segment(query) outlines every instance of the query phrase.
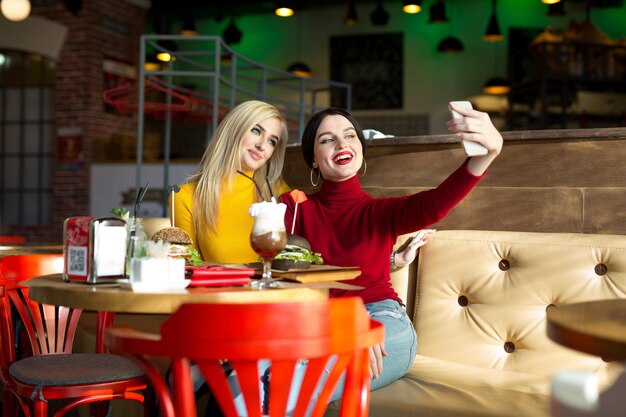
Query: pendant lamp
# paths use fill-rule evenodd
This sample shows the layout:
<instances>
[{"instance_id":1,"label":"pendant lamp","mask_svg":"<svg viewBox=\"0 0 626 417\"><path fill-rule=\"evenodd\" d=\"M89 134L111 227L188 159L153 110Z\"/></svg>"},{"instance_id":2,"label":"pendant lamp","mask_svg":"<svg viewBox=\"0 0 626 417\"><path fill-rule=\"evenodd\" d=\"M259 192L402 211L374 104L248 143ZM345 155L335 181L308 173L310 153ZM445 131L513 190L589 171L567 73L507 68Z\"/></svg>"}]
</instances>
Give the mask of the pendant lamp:
<instances>
[{"instance_id":1,"label":"pendant lamp","mask_svg":"<svg viewBox=\"0 0 626 417\"><path fill-rule=\"evenodd\" d=\"M147 54L146 57L144 64L144 70L149 71L156 71L161 69L161 63L157 58L155 53L150 53L152 54Z\"/></svg>"},{"instance_id":2,"label":"pendant lamp","mask_svg":"<svg viewBox=\"0 0 626 417\"><path fill-rule=\"evenodd\" d=\"M348 25L354 25L358 23L358 17L354 0L346 0L346 9L344 18L343 22Z\"/></svg>"},{"instance_id":3,"label":"pendant lamp","mask_svg":"<svg viewBox=\"0 0 626 417\"><path fill-rule=\"evenodd\" d=\"M274 12L276 16L283 17L289 17L293 15L294 13L294 9L292 6L293 1L287 1L283 0L281 1L277 1L276 3L276 7Z\"/></svg>"},{"instance_id":4,"label":"pendant lamp","mask_svg":"<svg viewBox=\"0 0 626 417\"><path fill-rule=\"evenodd\" d=\"M173 53L177 51L177 46L175 42L171 40L161 40L157 41L157 45L162 49L157 49L156 56L158 60L164 62L168 62L174 59Z\"/></svg>"},{"instance_id":5,"label":"pendant lamp","mask_svg":"<svg viewBox=\"0 0 626 417\"><path fill-rule=\"evenodd\" d=\"M306 78L313 76L312 71L308 65L300 60L301 29L302 27L300 20L301 13L299 13L297 17L298 17L297 26L296 24L297 36L296 42L297 50L297 61L288 66L287 71L295 75Z\"/></svg>"},{"instance_id":6,"label":"pendant lamp","mask_svg":"<svg viewBox=\"0 0 626 417\"><path fill-rule=\"evenodd\" d=\"M29 16L31 9L31 5L29 0L1 0L0 5L0 9L2 13L8 20L16 22L21 21L25 19Z\"/></svg>"},{"instance_id":7,"label":"pendant lamp","mask_svg":"<svg viewBox=\"0 0 626 417\"><path fill-rule=\"evenodd\" d=\"M503 36L500 30L499 24L497 19L496 8L496 0L492 0L492 12L486 32L483 38L486 42L487 41L495 42L503 40Z\"/></svg>"},{"instance_id":8,"label":"pendant lamp","mask_svg":"<svg viewBox=\"0 0 626 417\"><path fill-rule=\"evenodd\" d=\"M372 24L376 26L384 26L388 23L389 19L389 14L384 8L381 0L378 0L376 9L371 13L370 17Z\"/></svg>"},{"instance_id":9,"label":"pendant lamp","mask_svg":"<svg viewBox=\"0 0 626 417\"><path fill-rule=\"evenodd\" d=\"M190 7L186 7L185 13L182 27L180 31L180 35L187 36L194 36L198 35L198 31L197 31L192 11Z\"/></svg>"},{"instance_id":10,"label":"pendant lamp","mask_svg":"<svg viewBox=\"0 0 626 417\"><path fill-rule=\"evenodd\" d=\"M564 6L564 2L561 1L561 2L548 5L548 15L551 16L562 16L566 15L566 12Z\"/></svg>"},{"instance_id":11,"label":"pendant lamp","mask_svg":"<svg viewBox=\"0 0 626 417\"><path fill-rule=\"evenodd\" d=\"M312 76L312 72L308 65L302 62L295 62L288 67L288 71L298 76L307 78Z\"/></svg>"},{"instance_id":12,"label":"pendant lamp","mask_svg":"<svg viewBox=\"0 0 626 417\"><path fill-rule=\"evenodd\" d=\"M508 94L510 90L510 86L507 80L502 77L497 76L489 79L485 84L482 91L486 94L499 95Z\"/></svg>"},{"instance_id":13,"label":"pendant lamp","mask_svg":"<svg viewBox=\"0 0 626 417\"><path fill-rule=\"evenodd\" d=\"M421 12L422 8L421 3L423 2L420 0L403 0L403 5L402 9L404 13L411 14L415 14Z\"/></svg>"},{"instance_id":14,"label":"pendant lamp","mask_svg":"<svg viewBox=\"0 0 626 417\"><path fill-rule=\"evenodd\" d=\"M241 30L236 26L234 19L231 19L229 26L222 32L222 36L225 42L229 45L233 45L237 44L241 41L243 34Z\"/></svg>"},{"instance_id":15,"label":"pendant lamp","mask_svg":"<svg viewBox=\"0 0 626 417\"><path fill-rule=\"evenodd\" d=\"M437 50L443 53L452 53L461 52L464 50L464 46L461 40L456 37L451 36L443 39L439 44Z\"/></svg>"},{"instance_id":16,"label":"pendant lamp","mask_svg":"<svg viewBox=\"0 0 626 417\"><path fill-rule=\"evenodd\" d=\"M445 4L444 0L438 0L430 6L430 16L428 22L431 23L441 23L448 22L446 15Z\"/></svg>"}]
</instances>

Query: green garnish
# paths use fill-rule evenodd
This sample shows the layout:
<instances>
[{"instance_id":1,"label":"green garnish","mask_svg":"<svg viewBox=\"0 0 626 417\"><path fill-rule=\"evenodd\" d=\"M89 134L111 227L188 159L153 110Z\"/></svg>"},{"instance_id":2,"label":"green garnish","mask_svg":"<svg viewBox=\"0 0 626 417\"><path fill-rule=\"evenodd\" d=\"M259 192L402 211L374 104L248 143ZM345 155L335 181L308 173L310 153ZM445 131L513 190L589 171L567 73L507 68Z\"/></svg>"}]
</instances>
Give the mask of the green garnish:
<instances>
[{"instance_id":1,"label":"green garnish","mask_svg":"<svg viewBox=\"0 0 626 417\"><path fill-rule=\"evenodd\" d=\"M185 259L186 265L191 266L201 266L202 260L200 253L194 248L192 247L187 247L186 251L186 255Z\"/></svg>"},{"instance_id":2,"label":"green garnish","mask_svg":"<svg viewBox=\"0 0 626 417\"><path fill-rule=\"evenodd\" d=\"M111 211L112 214L122 219L127 219L128 215L128 211L126 208L122 207L120 208L112 208Z\"/></svg>"},{"instance_id":3,"label":"green garnish","mask_svg":"<svg viewBox=\"0 0 626 417\"><path fill-rule=\"evenodd\" d=\"M284 250L277 255L274 259L286 259L291 260L295 262L303 261L310 262L316 264L323 264L323 259L320 253L315 253L301 247L293 245L287 245Z\"/></svg>"}]
</instances>

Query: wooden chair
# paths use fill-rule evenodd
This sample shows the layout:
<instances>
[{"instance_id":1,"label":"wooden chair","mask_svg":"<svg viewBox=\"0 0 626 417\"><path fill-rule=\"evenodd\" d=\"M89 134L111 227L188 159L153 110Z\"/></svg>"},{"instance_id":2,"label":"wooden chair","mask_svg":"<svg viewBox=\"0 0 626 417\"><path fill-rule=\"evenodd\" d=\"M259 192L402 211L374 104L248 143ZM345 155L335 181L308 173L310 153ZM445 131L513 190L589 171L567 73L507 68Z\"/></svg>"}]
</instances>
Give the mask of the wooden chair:
<instances>
[{"instance_id":1,"label":"wooden chair","mask_svg":"<svg viewBox=\"0 0 626 417\"><path fill-rule=\"evenodd\" d=\"M237 413L229 377L223 366L224 358L232 366L244 399L248 417L259 417L263 415L258 360L271 360L269 399L269 416L285 416L295 367L301 358L308 361L292 416L322 416L339 379L346 374L340 416L363 417L368 415L370 374L369 365L369 347L383 341L384 331L382 324L370 320L360 297L347 297L325 301L253 304L185 304L162 324L160 335L142 333L128 328L108 328L106 337L107 343L112 352L128 354L141 363L155 388L164 417L184 417L197 415L189 363L196 364L205 378L222 411L226 416L235 417ZM148 356L166 356L171 358L171 389ZM321 388L317 385L333 357L334 361ZM310 403L312 408L311 414L306 413Z\"/></svg>"},{"instance_id":2,"label":"wooden chair","mask_svg":"<svg viewBox=\"0 0 626 417\"><path fill-rule=\"evenodd\" d=\"M144 402L143 390L147 388L147 377L135 363L121 356L101 353L85 354L71 353L73 341L81 310L59 306L40 304L29 299L28 290L20 282L38 276L63 272L63 254L31 254L0 257L0 346L2 350L0 357L0 374L5 387L2 399L4 417L14 416L21 410L25 416L47 417L48 400L69 399L53 415L60 416L80 405L90 403L93 415L104 415L107 411L109 399L128 399ZM27 335L32 356L19 358L16 354L16 322L21 322ZM15 320L18 314L20 320ZM147 410L144 404L145 415Z\"/></svg>"}]
</instances>

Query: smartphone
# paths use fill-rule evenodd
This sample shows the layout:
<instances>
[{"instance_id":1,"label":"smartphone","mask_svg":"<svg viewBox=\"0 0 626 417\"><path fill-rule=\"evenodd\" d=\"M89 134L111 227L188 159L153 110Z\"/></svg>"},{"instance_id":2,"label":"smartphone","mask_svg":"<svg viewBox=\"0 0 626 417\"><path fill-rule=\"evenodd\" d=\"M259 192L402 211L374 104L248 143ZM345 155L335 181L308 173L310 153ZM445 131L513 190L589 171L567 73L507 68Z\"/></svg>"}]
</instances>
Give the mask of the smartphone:
<instances>
[{"instance_id":1,"label":"smartphone","mask_svg":"<svg viewBox=\"0 0 626 417\"><path fill-rule=\"evenodd\" d=\"M461 142L465 152L467 156L478 156L485 155L489 152L483 145L477 142L468 140L462 140ZM456 105L465 109L472 109L473 107L469 101L453 101L451 103ZM452 109L449 110L453 119L459 119L464 117Z\"/></svg>"}]
</instances>

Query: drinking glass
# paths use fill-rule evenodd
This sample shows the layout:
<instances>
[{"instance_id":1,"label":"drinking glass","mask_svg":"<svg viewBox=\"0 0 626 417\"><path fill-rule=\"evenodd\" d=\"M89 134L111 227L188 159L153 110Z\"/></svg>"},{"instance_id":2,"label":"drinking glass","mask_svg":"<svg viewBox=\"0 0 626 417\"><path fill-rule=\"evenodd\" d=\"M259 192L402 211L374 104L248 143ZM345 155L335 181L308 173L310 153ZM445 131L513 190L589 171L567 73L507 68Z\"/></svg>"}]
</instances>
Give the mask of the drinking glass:
<instances>
[{"instance_id":1,"label":"drinking glass","mask_svg":"<svg viewBox=\"0 0 626 417\"><path fill-rule=\"evenodd\" d=\"M253 249L263 259L263 274L261 279L253 282L252 287L262 289L270 287L276 287L278 284L272 279L271 266L272 261L275 256L284 249L287 243L287 235L284 223L284 216L286 208L285 204L272 202L263 202L253 204L250 208L250 214L254 219L253 228L250 235L250 243Z\"/></svg>"}]
</instances>

